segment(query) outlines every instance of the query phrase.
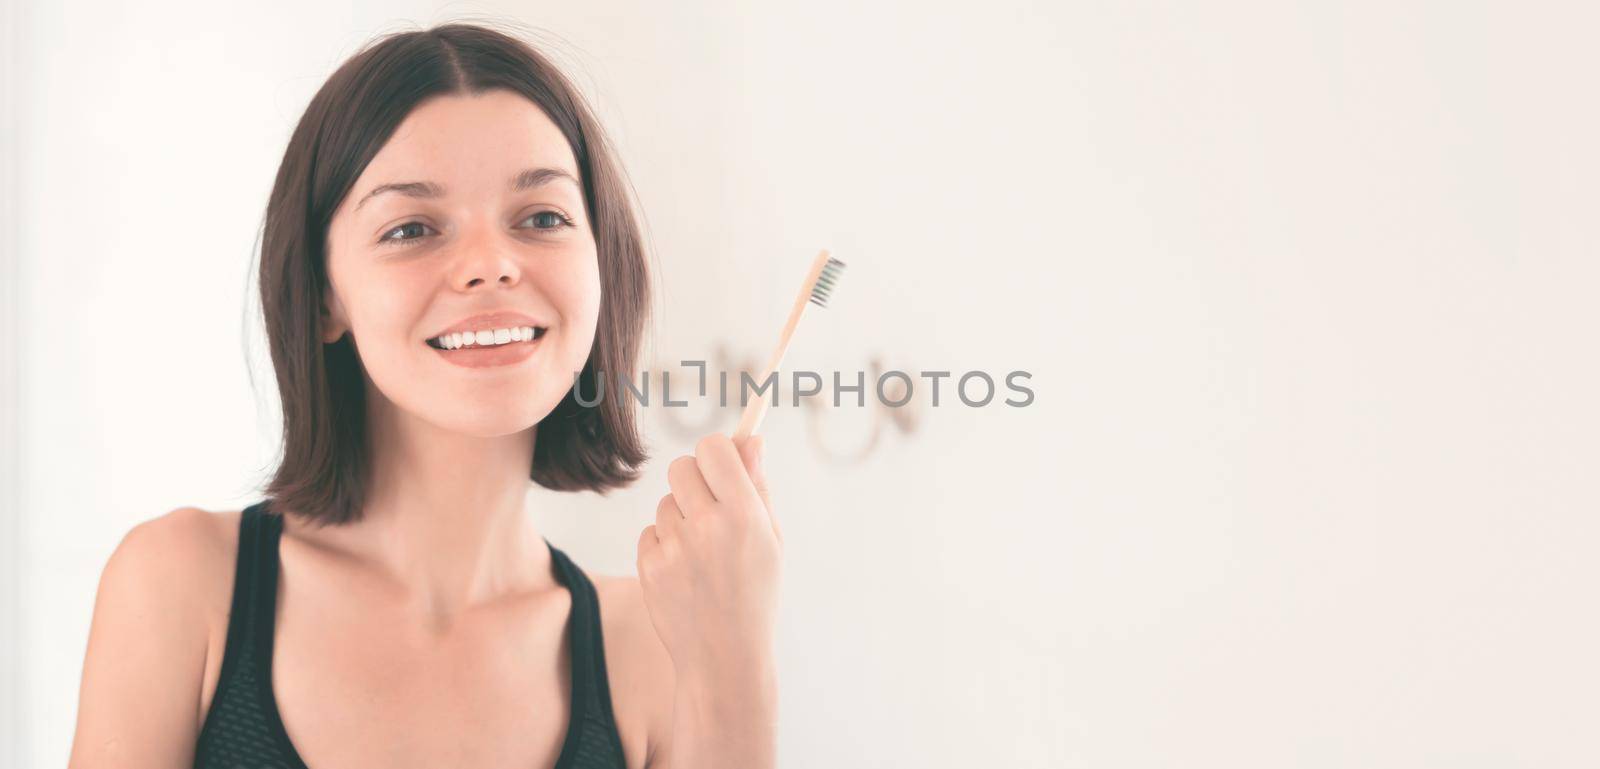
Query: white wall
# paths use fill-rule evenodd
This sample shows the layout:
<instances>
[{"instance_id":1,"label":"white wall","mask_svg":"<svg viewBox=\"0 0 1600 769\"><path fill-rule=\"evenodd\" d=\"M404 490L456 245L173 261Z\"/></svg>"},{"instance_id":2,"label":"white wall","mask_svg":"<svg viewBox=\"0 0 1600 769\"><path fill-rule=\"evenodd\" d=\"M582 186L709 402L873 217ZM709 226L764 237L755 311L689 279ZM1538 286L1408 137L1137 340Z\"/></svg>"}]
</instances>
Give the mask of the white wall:
<instances>
[{"instance_id":1,"label":"white wall","mask_svg":"<svg viewBox=\"0 0 1600 769\"><path fill-rule=\"evenodd\" d=\"M118 538L133 524L182 504L233 509L248 502L275 447L273 380L245 315L252 238L291 125L330 70L378 31L472 13L505 13L547 30L614 132L644 204L665 286L653 348L666 360L707 356L716 340L758 355L775 331L797 271L820 246L851 263L840 300L805 329L786 362L855 371L876 354L897 368L1033 372L1034 406L928 409L914 435L893 434L862 464L831 466L809 451L800 415L778 409L764 425L788 543L781 652L784 767L1593 766L1600 625L1594 618L1600 433L1596 233L1596 11L1576 4L1358 3L842 3L310 3L22 3L17 9L17 279L19 458L20 562L18 766L64 765L97 575ZM664 461L690 445L649 421L659 462L635 490L606 499L539 494L541 523L592 572L631 573L635 539L665 486ZM839 441L861 434L863 415L847 409L831 416Z\"/></svg>"},{"instance_id":2,"label":"white wall","mask_svg":"<svg viewBox=\"0 0 1600 769\"><path fill-rule=\"evenodd\" d=\"M20 464L18 366L20 258L17 247L19 189L18 185L17 92L19 86L17 44L20 37L20 9L12 1L0 0L0 766L20 766L23 753L23 722L21 580Z\"/></svg>"}]
</instances>

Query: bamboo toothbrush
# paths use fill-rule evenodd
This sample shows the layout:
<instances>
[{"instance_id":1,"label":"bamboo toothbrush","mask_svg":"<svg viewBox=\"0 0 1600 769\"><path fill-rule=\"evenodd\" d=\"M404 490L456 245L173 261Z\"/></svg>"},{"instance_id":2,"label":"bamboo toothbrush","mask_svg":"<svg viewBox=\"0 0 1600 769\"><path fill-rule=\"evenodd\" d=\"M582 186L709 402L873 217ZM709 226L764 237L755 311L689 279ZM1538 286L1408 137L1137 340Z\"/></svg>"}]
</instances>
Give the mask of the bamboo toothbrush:
<instances>
[{"instance_id":1,"label":"bamboo toothbrush","mask_svg":"<svg viewBox=\"0 0 1600 769\"><path fill-rule=\"evenodd\" d=\"M829 297L837 285L845 264L829 256L828 250L822 250L815 259L790 313L775 350L757 383L764 383L780 365L795 329L810 303L826 308ZM761 392L744 409L739 425L731 439L736 443L741 443L755 433L766 413L770 400L769 393L776 393L777 388L775 383L772 388Z\"/></svg>"}]
</instances>

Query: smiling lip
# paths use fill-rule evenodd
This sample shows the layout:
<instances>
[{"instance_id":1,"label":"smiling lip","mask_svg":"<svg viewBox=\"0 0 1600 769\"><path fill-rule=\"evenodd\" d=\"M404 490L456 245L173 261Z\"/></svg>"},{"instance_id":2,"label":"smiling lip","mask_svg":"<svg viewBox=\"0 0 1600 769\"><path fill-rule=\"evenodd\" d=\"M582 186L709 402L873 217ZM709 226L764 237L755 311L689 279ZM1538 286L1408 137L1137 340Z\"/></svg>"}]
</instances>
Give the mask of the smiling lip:
<instances>
[{"instance_id":1,"label":"smiling lip","mask_svg":"<svg viewBox=\"0 0 1600 769\"><path fill-rule=\"evenodd\" d=\"M460 366L470 368L487 368L504 366L519 363L529 358L542 348L543 334L534 338L497 345L463 347L449 350L430 346L434 351L448 362Z\"/></svg>"},{"instance_id":2,"label":"smiling lip","mask_svg":"<svg viewBox=\"0 0 1600 769\"><path fill-rule=\"evenodd\" d=\"M547 329L549 324L525 314L507 311L480 314L471 316L460 321L429 336L430 340L446 334L472 332L519 326L530 326L540 329Z\"/></svg>"}]
</instances>

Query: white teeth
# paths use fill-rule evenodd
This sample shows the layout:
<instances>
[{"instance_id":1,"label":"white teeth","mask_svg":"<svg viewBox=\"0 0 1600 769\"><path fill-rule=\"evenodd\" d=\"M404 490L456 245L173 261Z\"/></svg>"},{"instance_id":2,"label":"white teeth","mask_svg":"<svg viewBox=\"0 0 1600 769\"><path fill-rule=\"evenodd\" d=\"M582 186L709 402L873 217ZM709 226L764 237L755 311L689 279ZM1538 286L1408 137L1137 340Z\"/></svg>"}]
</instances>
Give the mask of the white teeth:
<instances>
[{"instance_id":1,"label":"white teeth","mask_svg":"<svg viewBox=\"0 0 1600 769\"><path fill-rule=\"evenodd\" d=\"M472 332L459 332L443 335L432 340L444 349L455 349L472 346L491 346L507 344L513 342L536 339L535 327L529 326L522 326Z\"/></svg>"}]
</instances>

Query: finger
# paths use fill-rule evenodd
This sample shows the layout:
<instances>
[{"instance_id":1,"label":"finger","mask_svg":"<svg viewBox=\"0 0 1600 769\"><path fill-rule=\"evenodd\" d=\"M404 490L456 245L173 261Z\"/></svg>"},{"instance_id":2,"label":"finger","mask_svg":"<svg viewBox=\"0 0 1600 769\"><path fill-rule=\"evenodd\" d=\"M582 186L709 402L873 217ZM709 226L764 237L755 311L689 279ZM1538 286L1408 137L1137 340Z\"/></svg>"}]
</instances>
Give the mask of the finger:
<instances>
[{"instance_id":1,"label":"finger","mask_svg":"<svg viewBox=\"0 0 1600 769\"><path fill-rule=\"evenodd\" d=\"M728 436L721 433L713 433L702 438L697 445L695 459L698 466L712 492L719 501L743 498L753 500L759 499L740 458L739 451Z\"/></svg>"},{"instance_id":2,"label":"finger","mask_svg":"<svg viewBox=\"0 0 1600 769\"><path fill-rule=\"evenodd\" d=\"M747 473L753 487L766 509L770 512L772 508L766 482L764 467L764 436L757 435L747 439L737 445L741 462Z\"/></svg>"},{"instance_id":3,"label":"finger","mask_svg":"<svg viewBox=\"0 0 1600 769\"><path fill-rule=\"evenodd\" d=\"M637 544L636 573L642 584L653 585L663 557L656 527L652 525L644 528L641 533Z\"/></svg>"},{"instance_id":4,"label":"finger","mask_svg":"<svg viewBox=\"0 0 1600 769\"><path fill-rule=\"evenodd\" d=\"M659 545L656 529L654 525L649 525L642 530L637 543L637 548L636 566L645 561L646 558L653 557L653 552Z\"/></svg>"},{"instance_id":5,"label":"finger","mask_svg":"<svg viewBox=\"0 0 1600 769\"><path fill-rule=\"evenodd\" d=\"M767 481L764 464L765 450L765 436L758 435L745 440L739 448L740 455L749 474L752 484L760 498L777 539L782 542L781 529L777 521Z\"/></svg>"},{"instance_id":6,"label":"finger","mask_svg":"<svg viewBox=\"0 0 1600 769\"><path fill-rule=\"evenodd\" d=\"M663 496L658 502L655 521L656 536L660 540L666 540L678 536L678 528L686 517L670 493Z\"/></svg>"},{"instance_id":7,"label":"finger","mask_svg":"<svg viewBox=\"0 0 1600 769\"><path fill-rule=\"evenodd\" d=\"M695 457L685 455L677 458L669 465L668 472L669 485L679 507L685 515L698 508L708 508L717 501L698 467Z\"/></svg>"}]
</instances>

